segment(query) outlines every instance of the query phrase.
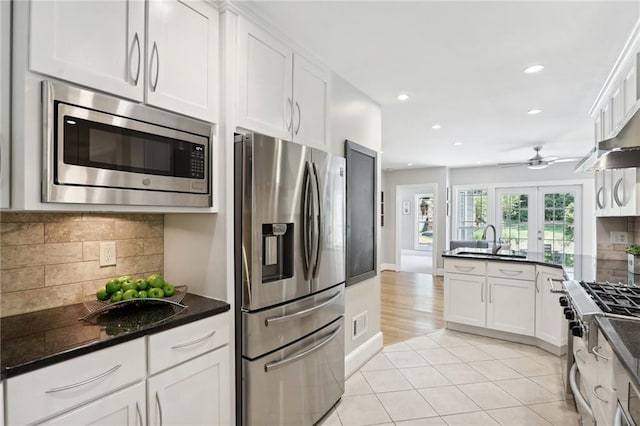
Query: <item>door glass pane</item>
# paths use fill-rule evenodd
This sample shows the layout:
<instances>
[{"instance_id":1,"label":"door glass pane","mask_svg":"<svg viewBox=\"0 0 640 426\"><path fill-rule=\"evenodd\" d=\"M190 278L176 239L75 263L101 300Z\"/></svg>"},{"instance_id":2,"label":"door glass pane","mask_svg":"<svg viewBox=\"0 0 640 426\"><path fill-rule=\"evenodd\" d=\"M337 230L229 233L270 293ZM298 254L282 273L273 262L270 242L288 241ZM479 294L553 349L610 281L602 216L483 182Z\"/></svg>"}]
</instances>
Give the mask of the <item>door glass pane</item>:
<instances>
[{"instance_id":1,"label":"door glass pane","mask_svg":"<svg viewBox=\"0 0 640 426\"><path fill-rule=\"evenodd\" d=\"M574 233L575 197L574 193L568 192L560 192L558 193L548 193L544 194L544 213L543 236L543 244L544 258L546 262L562 264L570 271L573 271L575 259L575 237Z\"/></svg>"},{"instance_id":2,"label":"door glass pane","mask_svg":"<svg viewBox=\"0 0 640 426\"><path fill-rule=\"evenodd\" d=\"M418 246L422 248L431 249L433 241L433 200L432 196L419 196L416 203L417 211L416 217L417 219L417 228L418 232L417 239Z\"/></svg>"},{"instance_id":3,"label":"door glass pane","mask_svg":"<svg viewBox=\"0 0 640 426\"><path fill-rule=\"evenodd\" d=\"M502 194L501 199L502 214L501 235L504 248L526 252L528 248L529 228L529 196L526 194Z\"/></svg>"},{"instance_id":4,"label":"door glass pane","mask_svg":"<svg viewBox=\"0 0 640 426\"><path fill-rule=\"evenodd\" d=\"M470 190L462 190L458 192L457 235L458 240L480 240L485 225L487 221L487 189L472 189Z\"/></svg>"}]
</instances>

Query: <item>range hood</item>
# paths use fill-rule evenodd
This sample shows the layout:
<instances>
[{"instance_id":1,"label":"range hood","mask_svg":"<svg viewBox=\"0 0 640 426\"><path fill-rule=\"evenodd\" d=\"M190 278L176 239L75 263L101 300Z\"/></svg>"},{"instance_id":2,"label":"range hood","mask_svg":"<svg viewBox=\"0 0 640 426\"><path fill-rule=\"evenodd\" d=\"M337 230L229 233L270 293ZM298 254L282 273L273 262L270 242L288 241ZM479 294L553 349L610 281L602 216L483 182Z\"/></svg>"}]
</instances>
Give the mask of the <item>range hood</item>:
<instances>
[{"instance_id":1,"label":"range hood","mask_svg":"<svg viewBox=\"0 0 640 426\"><path fill-rule=\"evenodd\" d=\"M616 136L598 143L597 148L595 148L584 158L579 162L575 169L576 172L590 171L594 170L627 168L640 167L640 109L638 109Z\"/></svg>"}]
</instances>

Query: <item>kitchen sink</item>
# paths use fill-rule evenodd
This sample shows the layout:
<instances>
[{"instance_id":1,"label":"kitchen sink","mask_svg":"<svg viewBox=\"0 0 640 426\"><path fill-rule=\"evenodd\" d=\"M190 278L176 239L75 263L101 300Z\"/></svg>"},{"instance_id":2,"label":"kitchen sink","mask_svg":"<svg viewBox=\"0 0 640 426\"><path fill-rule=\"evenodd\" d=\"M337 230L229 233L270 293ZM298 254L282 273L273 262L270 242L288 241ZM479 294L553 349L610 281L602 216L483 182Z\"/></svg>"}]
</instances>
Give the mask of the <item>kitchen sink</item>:
<instances>
[{"instance_id":1,"label":"kitchen sink","mask_svg":"<svg viewBox=\"0 0 640 426\"><path fill-rule=\"evenodd\" d=\"M490 249L474 248L465 248L457 252L454 250L452 254L464 256L472 256L496 258L526 259L528 257L524 254L511 250L501 250L494 254Z\"/></svg>"}]
</instances>

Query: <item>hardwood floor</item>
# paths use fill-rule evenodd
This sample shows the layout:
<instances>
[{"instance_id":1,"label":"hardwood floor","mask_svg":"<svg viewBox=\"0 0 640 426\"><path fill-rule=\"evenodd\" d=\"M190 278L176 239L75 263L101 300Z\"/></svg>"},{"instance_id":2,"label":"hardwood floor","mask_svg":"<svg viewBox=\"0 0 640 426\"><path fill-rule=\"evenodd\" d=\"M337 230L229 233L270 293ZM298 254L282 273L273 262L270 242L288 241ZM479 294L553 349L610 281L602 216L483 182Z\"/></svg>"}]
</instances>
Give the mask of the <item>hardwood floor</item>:
<instances>
[{"instance_id":1,"label":"hardwood floor","mask_svg":"<svg viewBox=\"0 0 640 426\"><path fill-rule=\"evenodd\" d=\"M381 276L381 329L383 333L385 345L402 341L444 327L444 305L442 277L434 277L429 274L423 274L404 272L382 271Z\"/></svg>"}]
</instances>

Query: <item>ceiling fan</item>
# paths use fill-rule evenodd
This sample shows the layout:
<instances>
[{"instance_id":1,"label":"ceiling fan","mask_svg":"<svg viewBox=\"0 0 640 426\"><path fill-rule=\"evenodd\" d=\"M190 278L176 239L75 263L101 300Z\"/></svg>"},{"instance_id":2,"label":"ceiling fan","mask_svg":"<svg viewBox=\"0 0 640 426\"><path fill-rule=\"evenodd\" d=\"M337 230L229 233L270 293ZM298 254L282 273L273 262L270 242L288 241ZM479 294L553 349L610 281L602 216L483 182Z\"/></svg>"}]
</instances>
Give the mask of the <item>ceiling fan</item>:
<instances>
[{"instance_id":1,"label":"ceiling fan","mask_svg":"<svg viewBox=\"0 0 640 426\"><path fill-rule=\"evenodd\" d=\"M501 167L505 167L526 166L530 169L535 170L543 169L554 163L576 161L580 158L560 158L556 156L542 157L540 153L542 146L536 146L532 148L535 152L535 155L527 161L523 162L501 163L497 164Z\"/></svg>"}]
</instances>

